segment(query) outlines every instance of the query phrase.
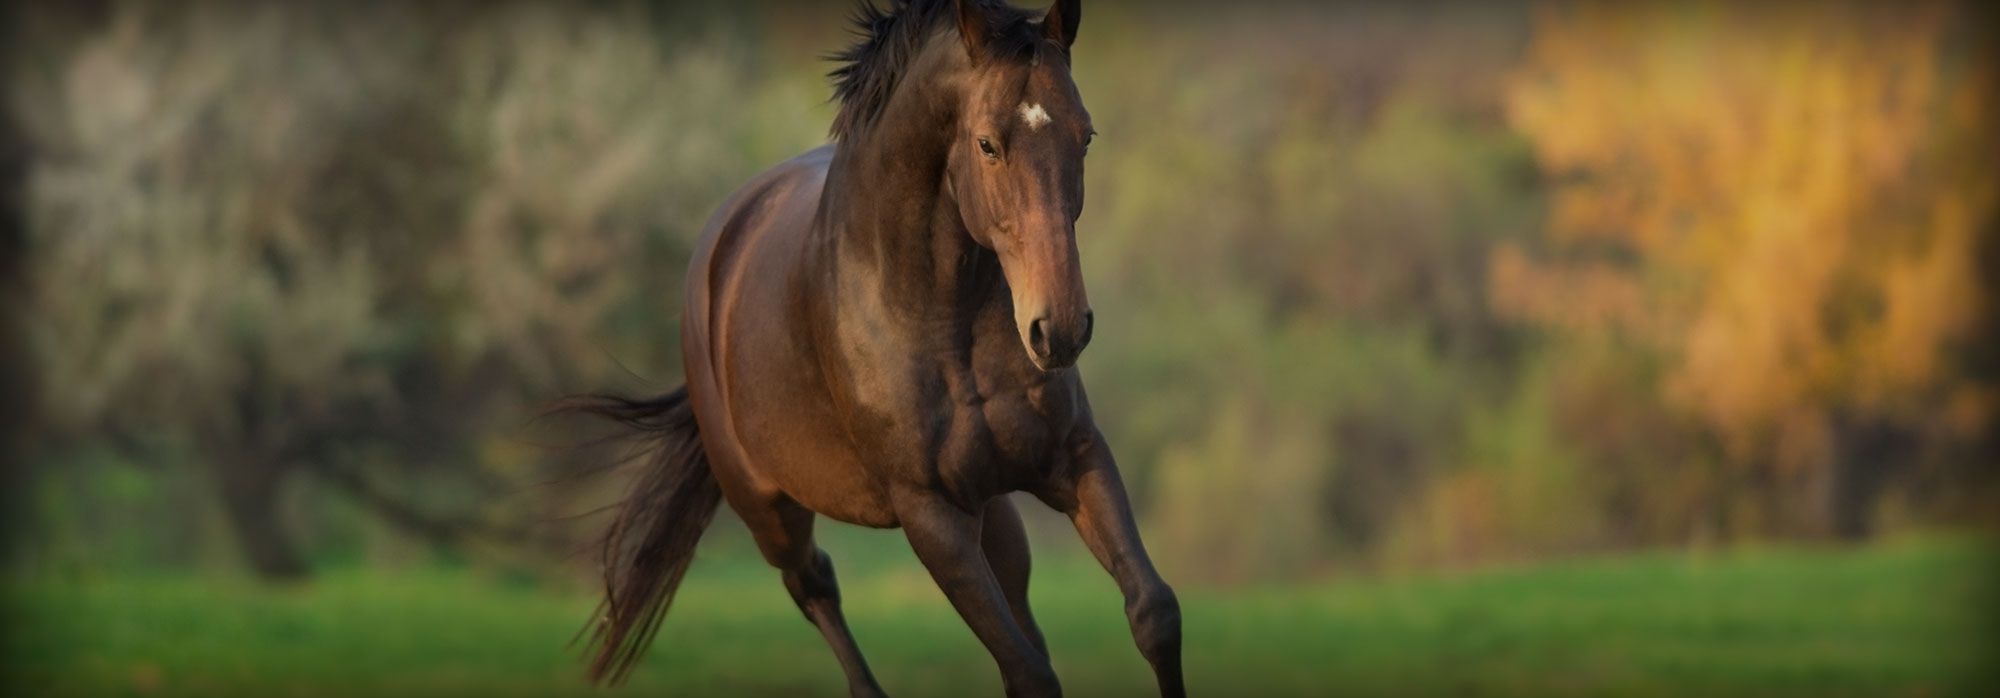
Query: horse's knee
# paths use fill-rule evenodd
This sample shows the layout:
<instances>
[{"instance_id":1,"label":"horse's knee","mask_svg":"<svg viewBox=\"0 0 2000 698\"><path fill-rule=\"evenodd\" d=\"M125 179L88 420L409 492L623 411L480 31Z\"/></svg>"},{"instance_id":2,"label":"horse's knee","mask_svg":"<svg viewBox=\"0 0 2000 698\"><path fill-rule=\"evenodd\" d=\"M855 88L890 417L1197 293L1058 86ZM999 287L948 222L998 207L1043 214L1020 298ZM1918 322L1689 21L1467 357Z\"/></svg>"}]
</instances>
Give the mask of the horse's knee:
<instances>
[{"instance_id":1,"label":"horse's knee","mask_svg":"<svg viewBox=\"0 0 2000 698\"><path fill-rule=\"evenodd\" d=\"M1163 582L1156 582L1131 599L1127 606L1128 616L1140 651L1148 660L1156 662L1178 655L1181 641L1181 610L1175 592Z\"/></svg>"}]
</instances>

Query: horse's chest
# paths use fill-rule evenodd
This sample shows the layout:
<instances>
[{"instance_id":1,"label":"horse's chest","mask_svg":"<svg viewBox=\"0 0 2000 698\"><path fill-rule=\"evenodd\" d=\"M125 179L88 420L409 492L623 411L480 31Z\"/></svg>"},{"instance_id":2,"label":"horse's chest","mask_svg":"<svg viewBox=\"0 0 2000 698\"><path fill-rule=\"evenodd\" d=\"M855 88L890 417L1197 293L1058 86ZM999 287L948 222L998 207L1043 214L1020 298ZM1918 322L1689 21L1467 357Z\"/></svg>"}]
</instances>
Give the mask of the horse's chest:
<instances>
[{"instance_id":1,"label":"horse's chest","mask_svg":"<svg viewBox=\"0 0 2000 698\"><path fill-rule=\"evenodd\" d=\"M1061 390L1043 386L1024 390L1002 392L985 398L974 411L979 418L978 423L992 443L995 454L1008 464L1020 464L1041 459L1054 449L1069 418L1069 410L1057 403L1064 397Z\"/></svg>"},{"instance_id":2,"label":"horse's chest","mask_svg":"<svg viewBox=\"0 0 2000 698\"><path fill-rule=\"evenodd\" d=\"M1067 444L1083 411L1081 389L1073 371L1044 374L1028 361L1011 319L1011 309L997 302L975 320L968 345L922 347L918 350L867 352L868 342L849 342L855 348L841 365L846 379L837 382L852 389L850 431L863 461L882 464L884 473L904 486L942 488L970 501L1009 491L1033 488L1066 464Z\"/></svg>"},{"instance_id":3,"label":"horse's chest","mask_svg":"<svg viewBox=\"0 0 2000 698\"><path fill-rule=\"evenodd\" d=\"M1046 479L1056 466L1064 449L1058 448L1068 430L1072 411L1066 407L1067 393L1061 385L1045 385L1022 389L997 391L957 402L951 409L946 431L932 451L936 454L934 468L941 481L954 488L985 495L1030 488Z\"/></svg>"},{"instance_id":4,"label":"horse's chest","mask_svg":"<svg viewBox=\"0 0 2000 698\"><path fill-rule=\"evenodd\" d=\"M861 438L867 459L898 464L893 469L909 485L941 487L972 499L1034 487L1065 464L1063 443L1073 430L1079 408L1072 380L1068 376L1034 377L982 375L970 367L951 367L924 377L921 389L897 392L896 398L907 400L894 409L866 410L878 416L877 429L867 430L873 438Z\"/></svg>"}]
</instances>

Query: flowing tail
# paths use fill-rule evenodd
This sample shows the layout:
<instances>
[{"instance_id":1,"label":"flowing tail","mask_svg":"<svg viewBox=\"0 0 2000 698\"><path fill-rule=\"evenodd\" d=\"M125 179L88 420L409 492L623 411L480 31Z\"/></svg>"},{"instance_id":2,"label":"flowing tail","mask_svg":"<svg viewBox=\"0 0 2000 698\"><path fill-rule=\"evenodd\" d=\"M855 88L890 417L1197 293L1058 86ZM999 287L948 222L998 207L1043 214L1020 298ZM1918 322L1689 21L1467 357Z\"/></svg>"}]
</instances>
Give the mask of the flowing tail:
<instances>
[{"instance_id":1,"label":"flowing tail","mask_svg":"<svg viewBox=\"0 0 2000 698\"><path fill-rule=\"evenodd\" d=\"M590 676L594 682L617 684L629 674L652 640L692 560L698 542L718 508L721 496L704 451L685 386L662 396L642 401L602 395L572 397L557 404L549 412L588 414L617 422L648 441L644 447L652 450L645 473L617 509L616 517L604 534L601 543L605 595L589 628Z\"/></svg>"}]
</instances>

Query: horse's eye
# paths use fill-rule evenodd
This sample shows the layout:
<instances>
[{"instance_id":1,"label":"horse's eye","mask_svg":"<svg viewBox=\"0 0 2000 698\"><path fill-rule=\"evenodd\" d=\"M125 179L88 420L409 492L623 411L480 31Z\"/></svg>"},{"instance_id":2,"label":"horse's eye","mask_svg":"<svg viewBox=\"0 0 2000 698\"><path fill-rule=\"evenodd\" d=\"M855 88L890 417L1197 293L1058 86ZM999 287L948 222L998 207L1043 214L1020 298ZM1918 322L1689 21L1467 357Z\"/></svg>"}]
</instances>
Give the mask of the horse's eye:
<instances>
[{"instance_id":1,"label":"horse's eye","mask_svg":"<svg viewBox=\"0 0 2000 698\"><path fill-rule=\"evenodd\" d=\"M997 151L988 139L984 138L980 138L977 142L982 153L989 159L998 157Z\"/></svg>"}]
</instances>

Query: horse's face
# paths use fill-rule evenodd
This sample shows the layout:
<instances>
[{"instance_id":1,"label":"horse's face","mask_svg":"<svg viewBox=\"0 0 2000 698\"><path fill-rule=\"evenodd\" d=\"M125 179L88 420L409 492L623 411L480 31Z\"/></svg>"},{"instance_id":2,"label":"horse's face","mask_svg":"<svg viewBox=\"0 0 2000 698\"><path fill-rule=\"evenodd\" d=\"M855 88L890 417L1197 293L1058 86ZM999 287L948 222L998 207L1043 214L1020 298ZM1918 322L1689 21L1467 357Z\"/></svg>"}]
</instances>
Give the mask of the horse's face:
<instances>
[{"instance_id":1,"label":"horse's face","mask_svg":"<svg viewBox=\"0 0 2000 698\"><path fill-rule=\"evenodd\" d=\"M1084 205L1084 158L1094 132L1070 73L1067 49L1075 34L1078 1L1058 2L1038 31L1044 32L1017 61L986 57L974 40L966 42L974 58L968 70L955 143L949 166L950 185L971 238L996 253L1010 288L1017 330L1031 361L1045 372L1071 366L1090 340L1094 322L1082 278L1075 239L1075 225ZM981 27L967 25L981 21L973 2L961 2L961 31L964 36L988 36Z\"/></svg>"}]
</instances>

